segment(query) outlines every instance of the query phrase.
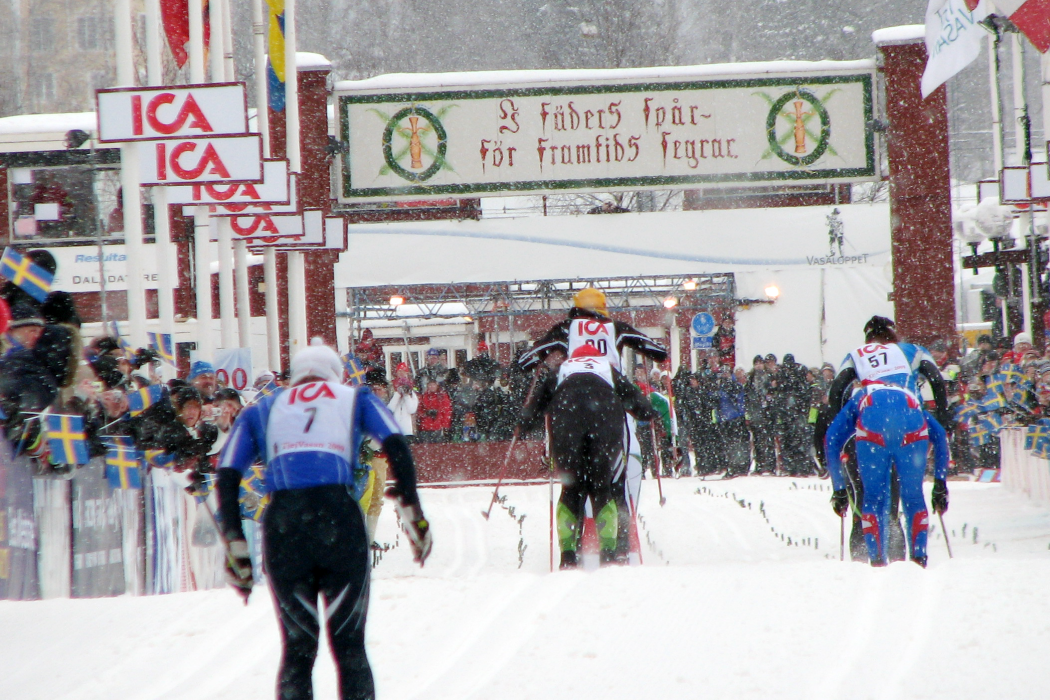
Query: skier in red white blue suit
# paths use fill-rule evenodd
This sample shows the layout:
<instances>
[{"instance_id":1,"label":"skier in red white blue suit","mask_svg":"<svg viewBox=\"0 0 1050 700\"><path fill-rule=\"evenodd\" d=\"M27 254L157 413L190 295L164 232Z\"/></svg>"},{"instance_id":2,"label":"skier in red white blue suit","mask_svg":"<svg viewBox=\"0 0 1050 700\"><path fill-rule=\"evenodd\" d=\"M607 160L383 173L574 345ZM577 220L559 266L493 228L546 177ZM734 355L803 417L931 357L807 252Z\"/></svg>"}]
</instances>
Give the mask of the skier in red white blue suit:
<instances>
[{"instance_id":1,"label":"skier in red white blue suit","mask_svg":"<svg viewBox=\"0 0 1050 700\"><path fill-rule=\"evenodd\" d=\"M839 457L847 441L855 436L858 466L863 489L861 516L870 562L874 567L887 564L886 534L890 513L891 478L895 469L900 486L900 496L905 515L910 559L923 566L927 563L926 547L929 517L922 488L928 453L932 442L935 464L932 506L939 514L947 510L948 498L946 482L949 454L945 430L935 418L925 411L917 393L917 369L929 355L922 347L897 341L891 320L876 316L869 321L865 329L867 343L851 352L839 373L860 381L861 386L839 411L828 430L826 441L828 464L835 490L832 499L833 508L841 517L848 508L845 477Z\"/></svg>"}]
</instances>

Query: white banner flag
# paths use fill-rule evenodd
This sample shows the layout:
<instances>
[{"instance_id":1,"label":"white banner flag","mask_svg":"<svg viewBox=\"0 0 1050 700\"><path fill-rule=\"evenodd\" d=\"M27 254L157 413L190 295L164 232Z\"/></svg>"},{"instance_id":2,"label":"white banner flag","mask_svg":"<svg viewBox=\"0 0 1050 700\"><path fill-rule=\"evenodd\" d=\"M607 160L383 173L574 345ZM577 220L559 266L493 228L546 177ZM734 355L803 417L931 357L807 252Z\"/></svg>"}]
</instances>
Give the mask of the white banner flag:
<instances>
[{"instance_id":1,"label":"white banner flag","mask_svg":"<svg viewBox=\"0 0 1050 700\"><path fill-rule=\"evenodd\" d=\"M925 21L926 33L925 41L928 53L928 60L921 82L921 91L924 98L976 59L981 49L981 40L985 35L985 30L978 25L989 13L987 0L982 0L973 12L969 11L965 0L929 0Z\"/></svg>"}]
</instances>

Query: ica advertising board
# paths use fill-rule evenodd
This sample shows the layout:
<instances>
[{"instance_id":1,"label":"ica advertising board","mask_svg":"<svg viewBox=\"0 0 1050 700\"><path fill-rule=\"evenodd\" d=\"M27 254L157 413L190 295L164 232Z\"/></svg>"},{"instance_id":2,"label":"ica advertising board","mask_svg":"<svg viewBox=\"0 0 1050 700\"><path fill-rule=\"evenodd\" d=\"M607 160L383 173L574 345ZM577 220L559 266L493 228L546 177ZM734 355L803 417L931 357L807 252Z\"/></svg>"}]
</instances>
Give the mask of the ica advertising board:
<instances>
[{"instance_id":1,"label":"ica advertising board","mask_svg":"<svg viewBox=\"0 0 1050 700\"><path fill-rule=\"evenodd\" d=\"M874 69L869 63L840 69L796 72L772 70L751 74L684 76L674 68L674 78L615 79L557 82L548 71L543 85L515 82L458 88L453 84L425 88L385 87L381 80L341 83L337 89L339 139L346 145L339 171L339 199L344 202L411 197L693 187L729 184L859 181L877 177L873 114Z\"/></svg>"}]
</instances>

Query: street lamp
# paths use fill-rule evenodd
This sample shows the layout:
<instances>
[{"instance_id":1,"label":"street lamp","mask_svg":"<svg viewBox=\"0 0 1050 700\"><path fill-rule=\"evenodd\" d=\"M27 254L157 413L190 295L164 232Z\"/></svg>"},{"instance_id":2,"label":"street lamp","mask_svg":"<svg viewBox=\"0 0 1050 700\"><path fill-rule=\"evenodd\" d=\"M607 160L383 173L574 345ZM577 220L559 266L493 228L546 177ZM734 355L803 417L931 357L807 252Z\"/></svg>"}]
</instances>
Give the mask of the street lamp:
<instances>
[{"instance_id":1,"label":"street lamp","mask_svg":"<svg viewBox=\"0 0 1050 700\"><path fill-rule=\"evenodd\" d=\"M664 299L663 306L667 309L672 309L678 305L678 299L673 296L669 296Z\"/></svg>"},{"instance_id":2,"label":"street lamp","mask_svg":"<svg viewBox=\"0 0 1050 700\"><path fill-rule=\"evenodd\" d=\"M397 307L405 303L404 297L400 295L394 295L390 297L389 302L390 306Z\"/></svg>"},{"instance_id":3,"label":"street lamp","mask_svg":"<svg viewBox=\"0 0 1050 700\"><path fill-rule=\"evenodd\" d=\"M779 288L774 284L770 284L764 290L766 295L770 301L776 301L780 294Z\"/></svg>"},{"instance_id":4,"label":"street lamp","mask_svg":"<svg viewBox=\"0 0 1050 700\"><path fill-rule=\"evenodd\" d=\"M683 282L682 286L684 290L689 291L695 291L698 285L697 281L691 278Z\"/></svg>"}]
</instances>

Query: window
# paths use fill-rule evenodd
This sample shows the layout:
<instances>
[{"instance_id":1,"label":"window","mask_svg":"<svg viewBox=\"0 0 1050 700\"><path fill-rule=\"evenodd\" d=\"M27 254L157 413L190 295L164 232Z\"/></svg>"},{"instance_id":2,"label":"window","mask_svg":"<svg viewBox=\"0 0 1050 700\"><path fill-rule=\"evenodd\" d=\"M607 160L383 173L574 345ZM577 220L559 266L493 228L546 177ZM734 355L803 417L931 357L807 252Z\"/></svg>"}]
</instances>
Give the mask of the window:
<instances>
[{"instance_id":1,"label":"window","mask_svg":"<svg viewBox=\"0 0 1050 700\"><path fill-rule=\"evenodd\" d=\"M50 73L45 73L37 76L31 83L34 97L38 107L43 107L55 99L55 85L54 74Z\"/></svg>"},{"instance_id":2,"label":"window","mask_svg":"<svg viewBox=\"0 0 1050 700\"><path fill-rule=\"evenodd\" d=\"M52 20L45 18L33 18L30 25L29 38L30 49L35 52L49 51L54 50L53 42Z\"/></svg>"},{"instance_id":3,"label":"window","mask_svg":"<svg viewBox=\"0 0 1050 700\"><path fill-rule=\"evenodd\" d=\"M77 46L82 51L96 51L110 49L112 42L114 29L111 18L99 15L86 15L77 19Z\"/></svg>"}]
</instances>

